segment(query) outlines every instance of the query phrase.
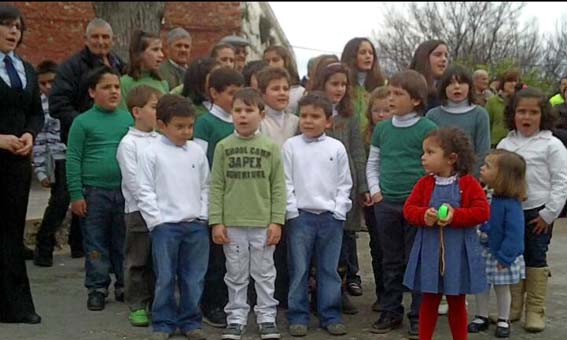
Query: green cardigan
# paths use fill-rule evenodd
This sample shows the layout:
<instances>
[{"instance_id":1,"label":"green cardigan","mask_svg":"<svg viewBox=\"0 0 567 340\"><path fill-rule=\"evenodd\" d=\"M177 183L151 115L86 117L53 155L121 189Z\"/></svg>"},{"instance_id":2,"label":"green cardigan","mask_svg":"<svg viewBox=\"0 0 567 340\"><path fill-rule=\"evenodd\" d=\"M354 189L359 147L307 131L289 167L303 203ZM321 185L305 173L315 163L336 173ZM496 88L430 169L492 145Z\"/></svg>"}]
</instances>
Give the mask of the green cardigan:
<instances>
[{"instance_id":1,"label":"green cardigan","mask_svg":"<svg viewBox=\"0 0 567 340\"><path fill-rule=\"evenodd\" d=\"M508 133L508 129L506 125L505 116L505 109L507 104L507 100L500 95L496 95L489 98L486 105L486 109L489 115L491 134L491 138L490 138L492 146L497 145Z\"/></svg>"}]
</instances>

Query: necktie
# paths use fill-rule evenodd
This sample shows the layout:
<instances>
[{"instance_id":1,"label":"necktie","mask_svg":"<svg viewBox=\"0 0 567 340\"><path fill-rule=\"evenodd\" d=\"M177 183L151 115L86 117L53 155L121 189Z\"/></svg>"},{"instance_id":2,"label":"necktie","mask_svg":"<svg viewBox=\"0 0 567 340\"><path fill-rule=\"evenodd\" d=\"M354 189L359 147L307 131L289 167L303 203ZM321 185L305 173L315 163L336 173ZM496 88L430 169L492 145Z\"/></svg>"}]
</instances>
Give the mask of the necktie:
<instances>
[{"instance_id":1,"label":"necktie","mask_svg":"<svg viewBox=\"0 0 567 340\"><path fill-rule=\"evenodd\" d=\"M11 88L16 89L22 89L22 83L20 78L16 70L10 57L9 56L5 56L4 61L6 66L6 70L8 74L11 84Z\"/></svg>"}]
</instances>

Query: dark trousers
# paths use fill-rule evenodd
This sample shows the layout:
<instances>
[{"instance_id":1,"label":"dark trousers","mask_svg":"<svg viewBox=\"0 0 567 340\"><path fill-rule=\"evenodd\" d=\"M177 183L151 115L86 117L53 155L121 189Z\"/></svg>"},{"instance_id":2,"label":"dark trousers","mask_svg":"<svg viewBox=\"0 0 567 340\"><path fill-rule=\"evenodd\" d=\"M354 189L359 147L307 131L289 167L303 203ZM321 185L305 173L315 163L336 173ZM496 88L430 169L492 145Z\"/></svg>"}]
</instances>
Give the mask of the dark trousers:
<instances>
[{"instance_id":1,"label":"dark trousers","mask_svg":"<svg viewBox=\"0 0 567 340\"><path fill-rule=\"evenodd\" d=\"M526 267L544 268L548 266L547 261L547 252L552 236L553 224L550 225L547 233L543 233L539 235L534 234L533 231L535 224L529 224L529 222L539 216L538 212L544 208L544 206L528 210L524 210L524 216L526 225L525 234L525 243L524 258Z\"/></svg>"},{"instance_id":2,"label":"dark trousers","mask_svg":"<svg viewBox=\"0 0 567 340\"><path fill-rule=\"evenodd\" d=\"M72 218L71 222L70 231L68 237L68 243L72 252L77 251L83 251L83 239L82 232L80 224L80 217L72 213Z\"/></svg>"},{"instance_id":3,"label":"dark trousers","mask_svg":"<svg viewBox=\"0 0 567 340\"><path fill-rule=\"evenodd\" d=\"M9 155L4 151L0 151L0 322L16 322L25 316L35 312L34 305L31 294L22 247L28 200L31 182L31 166L30 159Z\"/></svg>"},{"instance_id":4,"label":"dark trousers","mask_svg":"<svg viewBox=\"0 0 567 340\"><path fill-rule=\"evenodd\" d=\"M124 286L125 300L131 311L143 309L152 304L155 282L155 277L153 272L151 242L150 234L140 212L136 211L125 215L126 231L124 254Z\"/></svg>"},{"instance_id":5,"label":"dark trousers","mask_svg":"<svg viewBox=\"0 0 567 340\"><path fill-rule=\"evenodd\" d=\"M209 231L209 244L210 246L207 271L205 277L205 283L201 303L201 307L204 313L205 313L214 309L219 309L223 310L228 301L228 291L224 279L226 272L225 257L223 247L222 245L213 244L212 235Z\"/></svg>"},{"instance_id":6,"label":"dark trousers","mask_svg":"<svg viewBox=\"0 0 567 340\"><path fill-rule=\"evenodd\" d=\"M402 319L404 313L403 300L403 294L406 289L403 285L403 279L410 252L413 244L417 229L408 224L403 215L403 208L404 202L394 202L382 201L374 206L378 230L378 234L380 241L383 254L383 274L384 292L381 306L382 305L384 312L388 312ZM412 300L411 309L407 316L411 320L418 320L421 296L419 292L412 292Z\"/></svg>"},{"instance_id":7,"label":"dark trousers","mask_svg":"<svg viewBox=\"0 0 567 340\"><path fill-rule=\"evenodd\" d=\"M353 231L348 231L343 231L343 236L341 248L341 252L339 266L339 271L341 274L344 273L341 277L345 276L346 283L355 282L361 285L361 280L358 274L359 269L357 252L356 237L356 233Z\"/></svg>"},{"instance_id":8,"label":"dark trousers","mask_svg":"<svg viewBox=\"0 0 567 340\"><path fill-rule=\"evenodd\" d=\"M364 215L366 223L368 230L370 240L369 245L371 256L371 261L373 272L375 284L375 291L377 299L380 303L384 289L383 282L382 255L382 250L380 245L376 219L374 212L374 207L373 206L369 207L364 207Z\"/></svg>"},{"instance_id":9,"label":"dark trousers","mask_svg":"<svg viewBox=\"0 0 567 340\"><path fill-rule=\"evenodd\" d=\"M274 296L279 302L279 306L285 308L287 307L287 303L289 288L289 272L287 260L287 234L286 225L282 229L282 233L280 241L276 246L274 253L274 263L277 273L275 283L275 291Z\"/></svg>"}]
</instances>

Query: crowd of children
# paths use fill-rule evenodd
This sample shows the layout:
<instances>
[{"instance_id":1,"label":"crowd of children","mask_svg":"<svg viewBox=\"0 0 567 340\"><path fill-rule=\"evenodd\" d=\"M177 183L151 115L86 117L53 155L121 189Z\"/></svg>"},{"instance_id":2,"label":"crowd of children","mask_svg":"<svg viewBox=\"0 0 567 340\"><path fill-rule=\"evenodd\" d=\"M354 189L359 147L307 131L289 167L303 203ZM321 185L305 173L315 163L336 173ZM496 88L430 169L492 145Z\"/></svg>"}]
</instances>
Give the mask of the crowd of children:
<instances>
[{"instance_id":1,"label":"crowd of children","mask_svg":"<svg viewBox=\"0 0 567 340\"><path fill-rule=\"evenodd\" d=\"M295 337L307 336L312 308L317 314L320 326L333 336L348 333L341 314L359 312L347 295L363 295L357 255L356 233L367 228L376 289L373 310L381 313L370 331L382 334L401 327L404 317L403 292L411 291L412 299L407 317L409 338L432 340L442 302L448 303L448 318L453 339L460 340L489 327L488 292L492 284L497 297L496 337L510 337L510 322L519 320L526 309L525 330L537 332L545 329L545 294L550 271L546 256L554 225L567 199L567 149L554 135L556 128L548 98L536 88L518 88L519 74L509 71L502 78L502 91L478 106L471 71L457 65L448 66L448 44L439 40L426 41L417 48L409 70L399 72L384 80L373 43L364 37L349 40L341 56L323 55L313 60L305 88L301 85L292 54L285 46L270 46L263 52L263 60L245 62L245 44L232 36L212 47L210 57L188 61L191 36L184 29L174 29L168 37L168 46L175 50L172 59L164 60L160 36L139 30L133 33L129 49L130 62L123 76L107 62L88 71L83 81L93 105L68 120L68 141L59 139L59 121L50 116L46 104L44 129L39 135L39 92L33 95L34 128L8 128L8 121L0 120L0 159L3 175L5 164L25 170L21 157L31 151L29 136L34 140L33 165L41 185L51 188L51 197L38 238L35 264L51 267L55 233L69 207L79 217L85 254L85 286L88 291L87 309L104 310L113 272L115 301L126 301L132 326L152 326L156 339L166 339L179 330L189 339L207 339L201 322L223 328L222 339L240 339L246 330L252 304L261 339L279 339L281 335L276 322L278 306L286 308L290 334ZM17 77L10 62L0 68L0 86L16 92L27 85ZM1 9L0 31L24 32L20 13ZM64 68L45 61L37 67L37 76L63 77ZM0 44L0 59L15 57L21 70L29 66L13 53L15 46ZM475 295L475 314L469 324L465 295ZM9 307L1 307L0 321L11 320ZM49 85L39 86L44 97L50 96ZM165 63L169 63L167 81L161 79ZM19 320L40 322L22 313ZM96 18L93 28L107 27ZM14 102L14 111L24 103ZM14 193L22 190L12 183Z\"/></svg>"}]
</instances>

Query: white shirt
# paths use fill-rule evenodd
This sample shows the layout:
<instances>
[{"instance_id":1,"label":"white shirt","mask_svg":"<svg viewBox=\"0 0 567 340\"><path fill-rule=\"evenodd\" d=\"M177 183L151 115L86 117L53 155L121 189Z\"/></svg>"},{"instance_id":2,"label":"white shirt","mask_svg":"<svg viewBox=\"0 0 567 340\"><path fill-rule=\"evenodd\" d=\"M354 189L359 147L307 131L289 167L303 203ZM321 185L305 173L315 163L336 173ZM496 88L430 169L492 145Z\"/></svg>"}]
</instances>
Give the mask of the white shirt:
<instances>
[{"instance_id":1,"label":"white shirt","mask_svg":"<svg viewBox=\"0 0 567 340\"><path fill-rule=\"evenodd\" d=\"M289 138L294 136L297 134L299 122L299 118L292 114L276 111L267 106L266 109L266 114L260 125L260 131L271 139L281 147Z\"/></svg>"},{"instance_id":2,"label":"white shirt","mask_svg":"<svg viewBox=\"0 0 567 340\"><path fill-rule=\"evenodd\" d=\"M138 211L137 200L139 191L136 179L138 168L138 161L142 152L153 142L160 136L156 131L149 132L145 132L130 126L128 133L122 139L117 150L117 160L121 171L122 177L121 187L125 202L125 213L130 213Z\"/></svg>"},{"instance_id":3,"label":"white shirt","mask_svg":"<svg viewBox=\"0 0 567 340\"><path fill-rule=\"evenodd\" d=\"M287 112L293 114L298 113L298 103L300 99L301 99L305 92L305 88L303 86L299 85L292 85L289 92L289 103L285 110Z\"/></svg>"},{"instance_id":4,"label":"white shirt","mask_svg":"<svg viewBox=\"0 0 567 340\"><path fill-rule=\"evenodd\" d=\"M282 153L287 191L287 198L286 219L291 219L299 216L299 209L320 213L327 211L332 212L334 217L339 220L346 220L346 214L352 208L352 203L349 197L353 183L351 177L347 153L343 144L339 141L324 134L320 138L312 139L301 135L290 138L283 144Z\"/></svg>"},{"instance_id":5,"label":"white shirt","mask_svg":"<svg viewBox=\"0 0 567 340\"><path fill-rule=\"evenodd\" d=\"M224 111L221 107L214 104L213 104L210 110L210 113L221 120L232 124L233 122L231 113L229 112ZM205 153L207 152L208 146L208 141L202 139L196 138L194 138L194 142L201 146ZM203 105L205 105L205 102L203 102Z\"/></svg>"},{"instance_id":6,"label":"white shirt","mask_svg":"<svg viewBox=\"0 0 567 340\"><path fill-rule=\"evenodd\" d=\"M561 141L552 135L551 131L546 130L541 131L530 137L526 137L514 130L509 132L506 138L505 138L498 143L497 148L515 152L524 157L526 162L527 200L522 203L523 210L533 209L545 205L545 208L538 213L547 224L552 223L559 215L566 201L567 195L567 151Z\"/></svg>"},{"instance_id":7,"label":"white shirt","mask_svg":"<svg viewBox=\"0 0 567 340\"><path fill-rule=\"evenodd\" d=\"M27 80L26 76L25 69L23 61L12 51L7 54L10 59L11 59L14 66L22 83L22 88L25 89L27 84ZM7 85L11 87L12 85L6 69L6 65L4 59L6 55L0 51L0 77Z\"/></svg>"},{"instance_id":8,"label":"white shirt","mask_svg":"<svg viewBox=\"0 0 567 340\"><path fill-rule=\"evenodd\" d=\"M155 142L150 145L141 153L138 163L137 183L139 187L138 206L143 217L150 231L157 226L164 223L171 223L188 222L198 219L204 221L208 219L209 166L205 153L196 143L189 141L184 146L177 146L164 136L160 136Z\"/></svg>"}]
</instances>

